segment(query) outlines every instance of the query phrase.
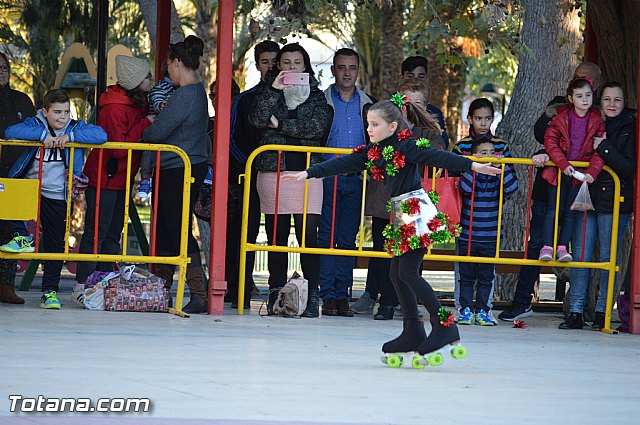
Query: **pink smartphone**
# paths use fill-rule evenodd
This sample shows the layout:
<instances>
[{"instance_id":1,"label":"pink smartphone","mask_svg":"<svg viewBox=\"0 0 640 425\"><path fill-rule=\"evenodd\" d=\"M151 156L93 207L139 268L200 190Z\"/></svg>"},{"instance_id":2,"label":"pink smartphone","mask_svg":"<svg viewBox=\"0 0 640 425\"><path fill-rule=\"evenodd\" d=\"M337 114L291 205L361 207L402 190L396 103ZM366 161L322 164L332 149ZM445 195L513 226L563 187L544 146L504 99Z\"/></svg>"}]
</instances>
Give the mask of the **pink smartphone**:
<instances>
[{"instance_id":1,"label":"pink smartphone","mask_svg":"<svg viewBox=\"0 0 640 425\"><path fill-rule=\"evenodd\" d=\"M287 85L309 85L309 73L296 73L292 72L284 75L283 79L283 83Z\"/></svg>"}]
</instances>

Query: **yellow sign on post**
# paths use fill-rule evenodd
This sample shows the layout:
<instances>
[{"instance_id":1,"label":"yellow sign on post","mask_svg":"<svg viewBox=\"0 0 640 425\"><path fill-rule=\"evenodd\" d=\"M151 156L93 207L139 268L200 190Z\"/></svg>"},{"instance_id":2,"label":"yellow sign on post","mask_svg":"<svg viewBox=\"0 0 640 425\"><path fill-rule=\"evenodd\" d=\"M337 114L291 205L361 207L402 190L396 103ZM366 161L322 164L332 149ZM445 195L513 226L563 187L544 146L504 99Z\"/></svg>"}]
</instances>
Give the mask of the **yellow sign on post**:
<instances>
[{"instance_id":1,"label":"yellow sign on post","mask_svg":"<svg viewBox=\"0 0 640 425\"><path fill-rule=\"evenodd\" d=\"M27 179L16 179L0 178L0 219L5 220L34 220L37 218L38 208L39 180Z\"/></svg>"}]
</instances>

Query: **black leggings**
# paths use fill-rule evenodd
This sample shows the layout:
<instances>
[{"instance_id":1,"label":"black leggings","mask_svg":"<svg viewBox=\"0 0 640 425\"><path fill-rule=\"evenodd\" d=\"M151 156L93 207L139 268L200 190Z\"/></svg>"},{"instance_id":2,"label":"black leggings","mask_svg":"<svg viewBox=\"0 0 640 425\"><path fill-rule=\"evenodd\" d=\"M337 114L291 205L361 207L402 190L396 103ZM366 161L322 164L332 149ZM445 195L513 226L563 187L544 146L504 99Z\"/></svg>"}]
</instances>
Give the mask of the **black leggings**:
<instances>
[{"instance_id":1,"label":"black leggings","mask_svg":"<svg viewBox=\"0 0 640 425\"><path fill-rule=\"evenodd\" d=\"M184 168L173 168L169 169L161 169L160 176L160 184L158 188L158 203L156 237L156 255L161 256L174 256L179 254L181 239L181 228L183 193L183 182ZM192 259L189 268L201 267L201 260L199 246L192 233L192 225L193 207L208 169L207 163L192 164L192 176L195 180L191 185L190 191L188 236L188 256Z\"/></svg>"},{"instance_id":2,"label":"black leggings","mask_svg":"<svg viewBox=\"0 0 640 425\"><path fill-rule=\"evenodd\" d=\"M283 287L287 280L288 264L288 253L268 252L269 288L276 288ZM306 254L301 254L300 259L303 275L308 281L309 290L318 288L319 281L320 258L318 255ZM305 246L309 248L318 248L318 227L320 215L316 214L308 214L306 222L305 242ZM276 242L276 246L288 246L288 240L290 232L291 214L279 214L277 217ZM274 214L265 214L265 224L268 242L269 246L273 244ZM293 214L296 238L300 246L302 243L302 220L303 216L300 214Z\"/></svg>"},{"instance_id":3,"label":"black leggings","mask_svg":"<svg viewBox=\"0 0 640 425\"><path fill-rule=\"evenodd\" d=\"M420 266L426 252L426 248L420 248L422 249L412 250L398 257L394 257L391 262L390 275L391 280L396 290L403 313L403 319L418 319L417 299L426 307L432 319L437 317L437 312L441 305L434 291L428 282L422 278L420 271Z\"/></svg>"}]
</instances>

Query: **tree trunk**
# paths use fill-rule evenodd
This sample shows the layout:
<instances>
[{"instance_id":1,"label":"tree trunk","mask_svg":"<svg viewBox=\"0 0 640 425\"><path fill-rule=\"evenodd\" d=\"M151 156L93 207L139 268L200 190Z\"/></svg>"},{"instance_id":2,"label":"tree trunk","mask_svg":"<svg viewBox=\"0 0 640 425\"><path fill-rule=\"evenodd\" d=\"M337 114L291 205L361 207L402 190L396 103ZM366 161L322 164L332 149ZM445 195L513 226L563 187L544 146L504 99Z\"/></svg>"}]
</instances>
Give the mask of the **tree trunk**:
<instances>
[{"instance_id":1,"label":"tree trunk","mask_svg":"<svg viewBox=\"0 0 640 425\"><path fill-rule=\"evenodd\" d=\"M374 96L378 95L380 99L388 99L397 89L399 77L399 67L403 59L403 35L404 31L403 12L403 0L395 0L390 5L387 1L382 7L382 13L386 18L382 30L382 40L380 66L381 74L380 89L380 93L374 93Z\"/></svg>"},{"instance_id":2,"label":"tree trunk","mask_svg":"<svg viewBox=\"0 0 640 425\"><path fill-rule=\"evenodd\" d=\"M442 110L444 117L449 117L449 112L448 108L449 104L449 68L439 64L435 46L432 42L428 52L427 57L429 65L428 72L428 79L431 92L431 97L428 103L430 103L438 107ZM449 143L455 144L457 141L450 132L451 127L449 122L445 118L445 123L447 127L447 133L449 136ZM457 128L457 121L455 124Z\"/></svg>"},{"instance_id":3,"label":"tree trunk","mask_svg":"<svg viewBox=\"0 0 640 425\"><path fill-rule=\"evenodd\" d=\"M562 13L562 0L550 0L543 2L536 0L524 0L525 13L522 31L522 41L530 48L530 53L521 55L510 107L497 130L497 135L509 143L514 157L529 157L540 148L533 135L533 126L547 104L554 96L563 93L577 63L576 52L580 41L579 18L576 11ZM528 167L517 167L520 188L504 206L502 249L519 251L524 248L524 238L528 214L526 210L528 191L529 171ZM495 297L500 300L512 299L517 276L513 275L498 275L496 280ZM542 229L533 229L530 231L542 231Z\"/></svg>"},{"instance_id":4,"label":"tree trunk","mask_svg":"<svg viewBox=\"0 0 640 425\"><path fill-rule=\"evenodd\" d=\"M206 82L207 86L215 80L216 68L217 28L217 4L211 7L208 0L199 0L195 2L196 7L195 26L195 34L204 41L204 46L203 65L198 70L201 81Z\"/></svg>"},{"instance_id":5,"label":"tree trunk","mask_svg":"<svg viewBox=\"0 0 640 425\"><path fill-rule=\"evenodd\" d=\"M138 0L139 6L149 33L151 43L154 49L156 49L157 19L157 6L158 0ZM170 43L174 43L182 41L185 37L173 0L171 0L171 28Z\"/></svg>"},{"instance_id":6,"label":"tree trunk","mask_svg":"<svg viewBox=\"0 0 640 425\"><path fill-rule=\"evenodd\" d=\"M603 0L590 0L587 4L587 13L592 23L592 27L596 36L598 47L598 63L603 72L602 78L603 82L612 81L619 81L623 86L628 107L635 108L637 100L638 62L638 46L640 38L640 1L624 0L614 2Z\"/></svg>"},{"instance_id":7,"label":"tree trunk","mask_svg":"<svg viewBox=\"0 0 640 425\"><path fill-rule=\"evenodd\" d=\"M449 66L448 85L448 92L446 108L445 122L447 129L447 134L449 139L449 143L456 143L459 139L458 128L462 118L462 113L461 109L462 101L462 96L464 85L464 77L463 66L460 64L453 64Z\"/></svg>"}]
</instances>

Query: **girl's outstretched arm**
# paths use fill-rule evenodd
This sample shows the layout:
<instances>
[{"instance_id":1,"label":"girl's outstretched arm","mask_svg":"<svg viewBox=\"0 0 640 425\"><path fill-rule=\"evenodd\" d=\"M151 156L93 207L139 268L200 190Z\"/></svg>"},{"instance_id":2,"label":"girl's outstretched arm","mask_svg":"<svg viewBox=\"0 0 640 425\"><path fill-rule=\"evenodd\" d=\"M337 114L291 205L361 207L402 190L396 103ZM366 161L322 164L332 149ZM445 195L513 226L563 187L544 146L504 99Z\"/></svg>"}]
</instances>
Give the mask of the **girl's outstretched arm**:
<instances>
[{"instance_id":1,"label":"girl's outstretched arm","mask_svg":"<svg viewBox=\"0 0 640 425\"><path fill-rule=\"evenodd\" d=\"M501 169L493 166L491 163L485 163L473 162L471 168L472 170L482 174L493 176L497 175L501 173Z\"/></svg>"},{"instance_id":2,"label":"girl's outstretched arm","mask_svg":"<svg viewBox=\"0 0 640 425\"><path fill-rule=\"evenodd\" d=\"M284 180L291 180L302 181L306 180L308 176L307 171L303 171L293 174L288 174L282 175L281 179Z\"/></svg>"}]
</instances>

